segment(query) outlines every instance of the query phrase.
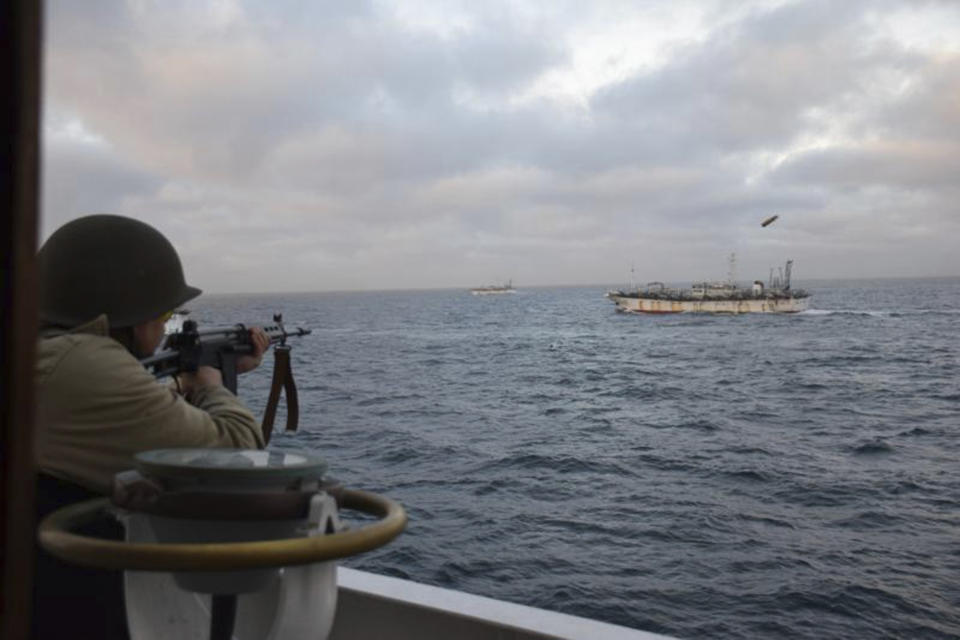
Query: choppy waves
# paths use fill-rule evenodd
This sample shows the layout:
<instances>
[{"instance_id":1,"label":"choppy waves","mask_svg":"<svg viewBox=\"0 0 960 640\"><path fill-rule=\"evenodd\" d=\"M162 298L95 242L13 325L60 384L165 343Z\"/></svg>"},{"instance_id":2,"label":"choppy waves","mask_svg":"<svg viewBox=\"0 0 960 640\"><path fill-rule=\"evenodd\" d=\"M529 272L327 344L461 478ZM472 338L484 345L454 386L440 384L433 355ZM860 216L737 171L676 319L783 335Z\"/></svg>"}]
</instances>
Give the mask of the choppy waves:
<instances>
[{"instance_id":1,"label":"choppy waves","mask_svg":"<svg viewBox=\"0 0 960 640\"><path fill-rule=\"evenodd\" d=\"M303 413L301 432L274 436L278 448L308 448L328 458L334 476L348 484L386 493L408 506L410 529L393 544L349 563L369 570L687 638L954 638L960 636L960 533L956 516L960 495L957 440L960 284L950 281L920 286L902 284L814 289L814 309L796 316L645 316L616 314L599 289L528 290L511 297L477 297L458 291L210 299L196 314L252 321L275 310L315 331L293 347ZM241 391L259 411L270 374L259 370L241 381Z\"/></svg>"}]
</instances>

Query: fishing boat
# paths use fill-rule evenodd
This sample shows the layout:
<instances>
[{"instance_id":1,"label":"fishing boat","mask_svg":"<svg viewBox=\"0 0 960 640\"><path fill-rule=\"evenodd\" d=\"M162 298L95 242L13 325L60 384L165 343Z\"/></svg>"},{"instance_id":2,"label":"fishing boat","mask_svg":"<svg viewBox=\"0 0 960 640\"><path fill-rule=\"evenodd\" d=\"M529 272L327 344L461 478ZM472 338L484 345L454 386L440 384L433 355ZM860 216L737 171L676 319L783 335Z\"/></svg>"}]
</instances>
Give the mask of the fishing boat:
<instances>
[{"instance_id":1,"label":"fishing boat","mask_svg":"<svg viewBox=\"0 0 960 640\"><path fill-rule=\"evenodd\" d=\"M164 324L164 335L170 335L181 331L185 320L190 313L190 309L176 309L171 315Z\"/></svg>"},{"instance_id":2,"label":"fishing boat","mask_svg":"<svg viewBox=\"0 0 960 640\"><path fill-rule=\"evenodd\" d=\"M772 269L767 283L756 279L750 287L744 287L736 283L732 276L727 282L699 282L686 289L666 287L662 282L651 282L641 289L608 291L606 295L616 306L617 311L625 312L662 314L667 313L796 313L809 308L811 294L801 289L792 289L791 284L792 259L788 261L775 277ZM731 255L731 265L734 259Z\"/></svg>"},{"instance_id":3,"label":"fishing boat","mask_svg":"<svg viewBox=\"0 0 960 640\"><path fill-rule=\"evenodd\" d=\"M495 285L473 288L469 291L474 295L488 295L511 294L515 294L516 290L512 285L512 280L508 280L507 282L501 285Z\"/></svg>"}]
</instances>

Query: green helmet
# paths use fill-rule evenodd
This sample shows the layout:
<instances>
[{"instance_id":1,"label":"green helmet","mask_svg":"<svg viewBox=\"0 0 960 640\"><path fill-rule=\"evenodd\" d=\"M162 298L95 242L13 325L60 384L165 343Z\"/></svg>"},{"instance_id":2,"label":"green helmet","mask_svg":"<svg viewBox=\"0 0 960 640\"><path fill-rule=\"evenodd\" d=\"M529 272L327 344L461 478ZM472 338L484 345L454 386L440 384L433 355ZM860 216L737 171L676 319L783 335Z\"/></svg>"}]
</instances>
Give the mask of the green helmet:
<instances>
[{"instance_id":1,"label":"green helmet","mask_svg":"<svg viewBox=\"0 0 960 640\"><path fill-rule=\"evenodd\" d=\"M159 231L140 221L117 215L100 214L83 217L69 222L54 232L41 248L38 255L40 279L40 316L43 324L65 327L73 327L91 320L101 314L106 314L111 327L128 327L156 318L199 295L202 291L186 284L180 260L173 246Z\"/></svg>"}]
</instances>

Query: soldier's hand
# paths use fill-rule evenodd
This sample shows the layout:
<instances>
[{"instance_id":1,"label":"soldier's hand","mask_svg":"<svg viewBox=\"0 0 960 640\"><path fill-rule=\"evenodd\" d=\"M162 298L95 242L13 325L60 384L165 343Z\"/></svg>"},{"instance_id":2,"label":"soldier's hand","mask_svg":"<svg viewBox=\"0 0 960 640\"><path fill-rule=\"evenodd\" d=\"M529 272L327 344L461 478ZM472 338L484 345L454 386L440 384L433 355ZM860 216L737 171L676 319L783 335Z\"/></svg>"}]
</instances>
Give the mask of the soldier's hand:
<instances>
[{"instance_id":1,"label":"soldier's hand","mask_svg":"<svg viewBox=\"0 0 960 640\"><path fill-rule=\"evenodd\" d=\"M210 366L201 366L194 372L183 372L177 375L177 378L180 390L183 395L188 395L193 391L201 387L222 386L222 375L220 370Z\"/></svg>"},{"instance_id":2,"label":"soldier's hand","mask_svg":"<svg viewBox=\"0 0 960 640\"><path fill-rule=\"evenodd\" d=\"M265 331L260 327L253 327L249 329L253 348L252 354L242 356L237 359L237 373L244 373L253 370L261 364L264 353L270 348L270 340Z\"/></svg>"}]
</instances>

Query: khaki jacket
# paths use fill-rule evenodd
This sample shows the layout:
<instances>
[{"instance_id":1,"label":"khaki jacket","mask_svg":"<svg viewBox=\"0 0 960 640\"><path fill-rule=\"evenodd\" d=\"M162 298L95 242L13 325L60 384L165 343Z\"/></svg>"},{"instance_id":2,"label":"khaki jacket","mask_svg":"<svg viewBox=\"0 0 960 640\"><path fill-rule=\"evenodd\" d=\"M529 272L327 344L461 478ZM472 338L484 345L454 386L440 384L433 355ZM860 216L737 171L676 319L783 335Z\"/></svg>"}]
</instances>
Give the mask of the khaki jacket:
<instances>
[{"instance_id":1,"label":"khaki jacket","mask_svg":"<svg viewBox=\"0 0 960 640\"><path fill-rule=\"evenodd\" d=\"M106 315L101 317L68 333L40 339L38 347L36 375L37 411L36 453L38 466L42 471L104 494L111 493L113 476L118 472L134 468L134 454L145 450L180 447L218 447L263 448L264 443L260 427L251 412L225 387L200 388L186 399L170 386L160 383L118 342L109 336Z\"/></svg>"}]
</instances>

